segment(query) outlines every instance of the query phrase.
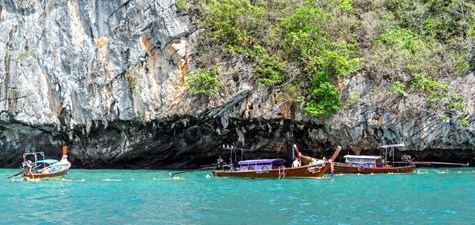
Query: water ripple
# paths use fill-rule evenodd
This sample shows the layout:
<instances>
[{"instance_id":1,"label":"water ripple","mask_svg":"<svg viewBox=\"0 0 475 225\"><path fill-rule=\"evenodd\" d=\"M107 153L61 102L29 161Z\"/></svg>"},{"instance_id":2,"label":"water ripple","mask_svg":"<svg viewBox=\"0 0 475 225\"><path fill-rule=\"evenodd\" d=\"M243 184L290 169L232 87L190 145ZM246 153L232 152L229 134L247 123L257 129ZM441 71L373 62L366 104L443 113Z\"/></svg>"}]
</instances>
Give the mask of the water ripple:
<instances>
[{"instance_id":1,"label":"water ripple","mask_svg":"<svg viewBox=\"0 0 475 225\"><path fill-rule=\"evenodd\" d=\"M137 170L72 170L65 179L43 181L25 182L20 179L0 180L0 223L5 224L182 224L361 224L449 224L456 220L458 224L471 224L475 215L473 208L475 197L472 193L475 188L475 171L471 168L443 169L418 169L417 173L411 174L338 175L319 180L310 179L286 179L282 180L258 179L212 178L209 172L191 172L172 178L167 174L171 171ZM0 170L0 175L5 177L16 172L13 170Z\"/></svg>"}]
</instances>

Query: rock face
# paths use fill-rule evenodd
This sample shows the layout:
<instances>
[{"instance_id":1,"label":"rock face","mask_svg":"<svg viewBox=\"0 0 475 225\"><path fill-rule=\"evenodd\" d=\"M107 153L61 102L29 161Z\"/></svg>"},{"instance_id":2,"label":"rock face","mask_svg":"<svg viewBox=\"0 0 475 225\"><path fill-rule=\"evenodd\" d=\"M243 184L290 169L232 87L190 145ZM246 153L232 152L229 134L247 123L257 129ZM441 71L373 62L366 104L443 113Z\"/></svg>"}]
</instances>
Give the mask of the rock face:
<instances>
[{"instance_id":1,"label":"rock face","mask_svg":"<svg viewBox=\"0 0 475 225\"><path fill-rule=\"evenodd\" d=\"M475 156L475 76L468 74L450 82L450 88L466 98L468 107L464 115L468 120L468 124L461 123L458 115L452 115L448 112L427 108L422 97L415 94L401 98L392 94L386 84L375 84L364 75L343 79L339 82L346 104L341 111L329 118L311 119L302 114L302 106L290 106L278 101L276 94L280 90L269 90L259 85L253 77L253 70L238 58L231 59L220 77L223 87L218 96L208 98L191 96L186 89L185 75L194 65L197 38L200 34L188 16L179 11L173 1L131 0L94 1L78 0L40 1L30 0L21 1L5 0L0 2L0 73L0 166L17 166L23 152L43 150L54 156L64 142L72 147L70 155L74 165L93 168L102 167L141 168L174 167L194 167L212 162L220 154L226 154L218 147L227 142L255 150L255 156L273 156L277 154L286 157L291 143L298 143L305 151L316 156L329 155L333 147L338 144L355 153L363 151L374 152L378 144L406 142L406 149L418 158L451 161L471 161Z\"/></svg>"}]
</instances>

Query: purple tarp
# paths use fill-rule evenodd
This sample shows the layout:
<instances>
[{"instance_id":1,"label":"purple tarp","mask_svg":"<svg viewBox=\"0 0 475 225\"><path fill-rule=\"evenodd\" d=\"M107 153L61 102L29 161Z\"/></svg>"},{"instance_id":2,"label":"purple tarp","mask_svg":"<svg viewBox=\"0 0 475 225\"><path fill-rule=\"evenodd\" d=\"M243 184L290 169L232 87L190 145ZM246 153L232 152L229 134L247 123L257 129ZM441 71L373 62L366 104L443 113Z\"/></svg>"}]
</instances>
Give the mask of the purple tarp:
<instances>
[{"instance_id":1,"label":"purple tarp","mask_svg":"<svg viewBox=\"0 0 475 225\"><path fill-rule=\"evenodd\" d=\"M285 160L283 159L278 158L276 159L266 159L248 160L240 161L237 163L241 166L256 165L269 165L271 164L275 166L283 165L285 162Z\"/></svg>"}]
</instances>

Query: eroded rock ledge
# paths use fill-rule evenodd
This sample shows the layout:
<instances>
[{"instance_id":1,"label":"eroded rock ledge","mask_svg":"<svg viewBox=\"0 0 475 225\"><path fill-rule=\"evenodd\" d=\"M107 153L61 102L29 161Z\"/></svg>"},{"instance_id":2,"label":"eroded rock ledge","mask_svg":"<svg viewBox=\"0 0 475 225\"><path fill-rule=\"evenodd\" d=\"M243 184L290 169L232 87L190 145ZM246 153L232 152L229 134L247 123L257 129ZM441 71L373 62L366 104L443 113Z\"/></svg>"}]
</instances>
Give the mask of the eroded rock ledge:
<instances>
[{"instance_id":1,"label":"eroded rock ledge","mask_svg":"<svg viewBox=\"0 0 475 225\"><path fill-rule=\"evenodd\" d=\"M106 128L102 122L98 121L91 127L89 133L84 132L86 128L79 126L68 132L56 131L53 127L45 126L34 127L13 122L0 124L1 133L0 152L0 167L15 167L19 165L22 152L28 151L45 151L48 156L59 157L59 151L61 144L66 143L71 147L70 159L75 167L92 168L192 168L212 164L220 154L228 158L228 152L221 149L222 144L230 144L255 150L247 156L261 157L277 157L290 158L289 151L291 143L297 143L305 153L317 157L330 156L333 150L332 146L342 144L346 150L375 154L380 153L375 149L378 136L370 136L379 134L380 130L368 130L363 132L369 132L364 146L349 145L335 138L320 138L324 133L326 137L332 132L325 125L314 123L303 123L280 119L267 120L261 119L240 120L231 118L228 122L227 127L223 127L221 119L213 118L206 119L187 116L181 116L152 121L145 123L137 121L117 121L109 123ZM468 148L432 149L417 150L409 146L405 150L419 160L427 160L461 162L475 161L475 150ZM397 151L396 158L403 153Z\"/></svg>"}]
</instances>

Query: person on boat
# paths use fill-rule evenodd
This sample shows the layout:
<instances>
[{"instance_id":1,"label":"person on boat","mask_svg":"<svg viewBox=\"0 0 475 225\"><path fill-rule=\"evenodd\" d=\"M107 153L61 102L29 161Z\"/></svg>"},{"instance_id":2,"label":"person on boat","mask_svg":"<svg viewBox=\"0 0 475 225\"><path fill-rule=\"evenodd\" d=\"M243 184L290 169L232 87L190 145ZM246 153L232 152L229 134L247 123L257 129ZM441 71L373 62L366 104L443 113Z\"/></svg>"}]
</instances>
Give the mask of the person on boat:
<instances>
[{"instance_id":1,"label":"person on boat","mask_svg":"<svg viewBox=\"0 0 475 225\"><path fill-rule=\"evenodd\" d=\"M26 160L28 161L24 161L22 164L23 169L26 171L26 172L31 174L32 172L33 164L31 160ZM24 158L25 160L25 157Z\"/></svg>"},{"instance_id":2,"label":"person on boat","mask_svg":"<svg viewBox=\"0 0 475 225\"><path fill-rule=\"evenodd\" d=\"M293 167L300 167L301 165L301 163L299 159L297 158L293 161L292 166Z\"/></svg>"},{"instance_id":3,"label":"person on boat","mask_svg":"<svg viewBox=\"0 0 475 225\"><path fill-rule=\"evenodd\" d=\"M217 168L223 168L224 166L224 161L221 156L220 154L219 157L217 160Z\"/></svg>"}]
</instances>

